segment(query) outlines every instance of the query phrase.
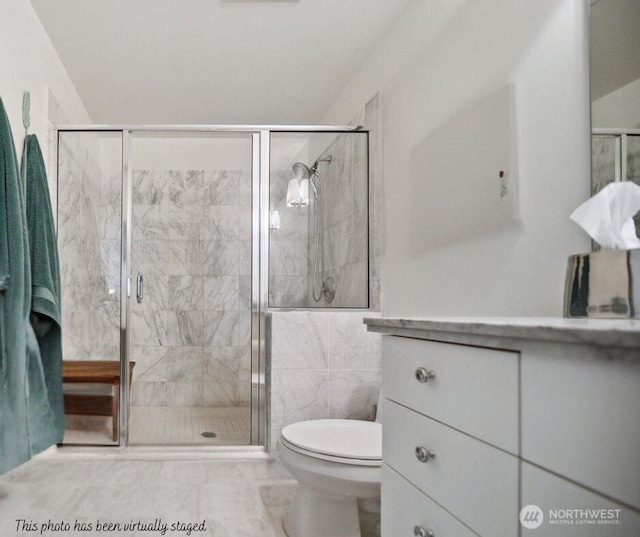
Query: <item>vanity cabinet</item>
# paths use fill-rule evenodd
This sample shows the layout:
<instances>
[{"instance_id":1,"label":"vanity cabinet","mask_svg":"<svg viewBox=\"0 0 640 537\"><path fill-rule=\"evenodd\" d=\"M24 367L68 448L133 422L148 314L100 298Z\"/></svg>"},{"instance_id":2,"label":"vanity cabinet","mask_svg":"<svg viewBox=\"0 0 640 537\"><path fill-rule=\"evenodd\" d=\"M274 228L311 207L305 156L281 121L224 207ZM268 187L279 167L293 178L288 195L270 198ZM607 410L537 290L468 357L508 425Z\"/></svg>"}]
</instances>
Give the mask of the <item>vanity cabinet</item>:
<instances>
[{"instance_id":1,"label":"vanity cabinet","mask_svg":"<svg viewBox=\"0 0 640 537\"><path fill-rule=\"evenodd\" d=\"M518 353L392 336L383 338L383 456L386 473L393 472L416 487L425 502L432 501L441 506L471 530L483 535L518 536L517 508L518 504ZM389 495L383 482L383 536L396 536L392 521L387 520ZM436 533L428 523L425 529Z\"/></svg>"},{"instance_id":2,"label":"vanity cabinet","mask_svg":"<svg viewBox=\"0 0 640 537\"><path fill-rule=\"evenodd\" d=\"M382 535L405 535L411 537L415 535L417 527L419 537L421 528L426 536L430 530L436 536L477 537L477 534L473 532L456 518L442 508L386 464L382 469L382 481L385 487L385 515L382 521Z\"/></svg>"},{"instance_id":3,"label":"vanity cabinet","mask_svg":"<svg viewBox=\"0 0 640 537\"><path fill-rule=\"evenodd\" d=\"M383 333L383 406L382 537L471 535L511 537L524 536L640 536L640 323L633 321L582 321L558 319L463 320L365 318L370 330ZM519 519L522 507L537 505L545 518L536 530L524 528Z\"/></svg>"},{"instance_id":4,"label":"vanity cabinet","mask_svg":"<svg viewBox=\"0 0 640 537\"><path fill-rule=\"evenodd\" d=\"M383 370L389 373L383 377L385 397L418 412L512 453L518 453L518 353L497 350L398 337L384 337L383 342ZM415 378L419 374L427 375L422 379ZM428 374L435 374L435 379L429 379Z\"/></svg>"},{"instance_id":5,"label":"vanity cabinet","mask_svg":"<svg viewBox=\"0 0 640 537\"><path fill-rule=\"evenodd\" d=\"M533 463L599 492L640 509L640 355L621 357L591 349L563 348L545 353L531 351L522 358L522 456Z\"/></svg>"}]
</instances>

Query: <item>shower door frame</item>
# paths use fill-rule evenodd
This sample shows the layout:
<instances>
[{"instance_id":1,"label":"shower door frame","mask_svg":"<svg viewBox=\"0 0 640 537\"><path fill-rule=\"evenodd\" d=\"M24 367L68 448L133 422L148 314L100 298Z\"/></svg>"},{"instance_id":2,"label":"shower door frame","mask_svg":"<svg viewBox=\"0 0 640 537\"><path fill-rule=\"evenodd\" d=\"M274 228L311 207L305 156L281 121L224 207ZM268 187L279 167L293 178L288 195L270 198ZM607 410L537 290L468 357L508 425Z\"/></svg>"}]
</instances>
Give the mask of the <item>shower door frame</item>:
<instances>
[{"instance_id":1,"label":"shower door frame","mask_svg":"<svg viewBox=\"0 0 640 537\"><path fill-rule=\"evenodd\" d=\"M131 144L132 135L147 134L231 133L250 134L252 139L251 170L252 199L251 222L251 399L250 446L261 446L267 450L271 449L269 412L270 386L267 367L270 360L269 340L270 336L268 297L269 290L270 162L270 144L272 132L353 132L365 130L357 126L298 125L59 125L56 130L56 139L59 144L59 132L113 132L122 134L121 233L120 331L120 395L118 444L106 446L124 448L128 446L128 414L130 391L128 370L130 353L130 305L132 289L131 260L132 218L132 192L133 186L131 160L132 155Z\"/></svg>"}]
</instances>

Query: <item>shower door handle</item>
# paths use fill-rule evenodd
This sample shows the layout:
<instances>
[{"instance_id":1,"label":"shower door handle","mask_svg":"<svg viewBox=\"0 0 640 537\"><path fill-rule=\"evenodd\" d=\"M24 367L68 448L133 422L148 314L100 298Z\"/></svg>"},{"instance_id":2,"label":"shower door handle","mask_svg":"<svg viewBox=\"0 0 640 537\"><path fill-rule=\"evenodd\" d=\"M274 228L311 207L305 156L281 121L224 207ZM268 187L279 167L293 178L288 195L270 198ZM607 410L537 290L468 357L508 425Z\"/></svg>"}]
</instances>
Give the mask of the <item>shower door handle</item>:
<instances>
[{"instance_id":1,"label":"shower door handle","mask_svg":"<svg viewBox=\"0 0 640 537\"><path fill-rule=\"evenodd\" d=\"M144 279L142 273L138 273L136 281L136 298L138 303L142 303L143 302L144 292Z\"/></svg>"}]
</instances>

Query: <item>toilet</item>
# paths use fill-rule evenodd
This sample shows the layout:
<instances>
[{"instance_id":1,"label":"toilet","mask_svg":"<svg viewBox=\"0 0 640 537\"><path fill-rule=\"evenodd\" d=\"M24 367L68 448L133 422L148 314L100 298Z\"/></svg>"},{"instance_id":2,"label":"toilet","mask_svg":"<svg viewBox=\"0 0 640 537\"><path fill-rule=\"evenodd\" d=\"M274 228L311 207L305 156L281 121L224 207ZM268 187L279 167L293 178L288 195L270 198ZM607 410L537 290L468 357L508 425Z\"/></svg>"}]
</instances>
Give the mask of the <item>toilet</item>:
<instances>
[{"instance_id":1,"label":"toilet","mask_svg":"<svg viewBox=\"0 0 640 537\"><path fill-rule=\"evenodd\" d=\"M377 422L341 419L318 419L291 424L283 428L277 446L279 459L298 481L295 497L288 513L283 520L283 525L288 537L372 537L379 534L379 508L381 465L381 424Z\"/></svg>"}]
</instances>

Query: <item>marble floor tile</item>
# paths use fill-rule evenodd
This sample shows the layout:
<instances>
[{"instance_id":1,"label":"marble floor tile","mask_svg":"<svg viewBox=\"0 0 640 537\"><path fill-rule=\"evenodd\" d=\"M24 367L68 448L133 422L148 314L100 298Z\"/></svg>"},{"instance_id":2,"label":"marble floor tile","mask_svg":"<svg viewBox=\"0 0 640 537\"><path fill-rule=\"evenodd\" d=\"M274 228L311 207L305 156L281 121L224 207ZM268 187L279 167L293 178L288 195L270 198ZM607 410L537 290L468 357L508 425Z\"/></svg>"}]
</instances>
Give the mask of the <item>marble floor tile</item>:
<instances>
[{"instance_id":1,"label":"marble floor tile","mask_svg":"<svg viewBox=\"0 0 640 537\"><path fill-rule=\"evenodd\" d=\"M0 535L14 537L39 535L73 537L96 533L96 522L119 524L120 530L100 534L127 537L157 535L161 533L125 527L132 522L169 524L165 535L186 535L169 529L176 522L205 524L205 531L191 534L200 537L255 536L286 537L281 524L282 515L291 503L295 482L287 470L273 458L239 460L209 459L195 454L189 460L174 458L169 454L161 459L132 459L125 456L114 458L100 454L89 455L60 454L46 453L0 477ZM71 525L68 531L39 531L49 521ZM37 532L16 529L16 518L39 526ZM81 523L94 525L91 533L79 531Z\"/></svg>"},{"instance_id":2,"label":"marble floor tile","mask_svg":"<svg viewBox=\"0 0 640 537\"><path fill-rule=\"evenodd\" d=\"M129 442L132 445L204 445L209 446L232 445L249 445L249 422L250 414L249 407L150 407L131 407ZM216 436L212 438L202 437L202 432L215 432Z\"/></svg>"}]
</instances>

